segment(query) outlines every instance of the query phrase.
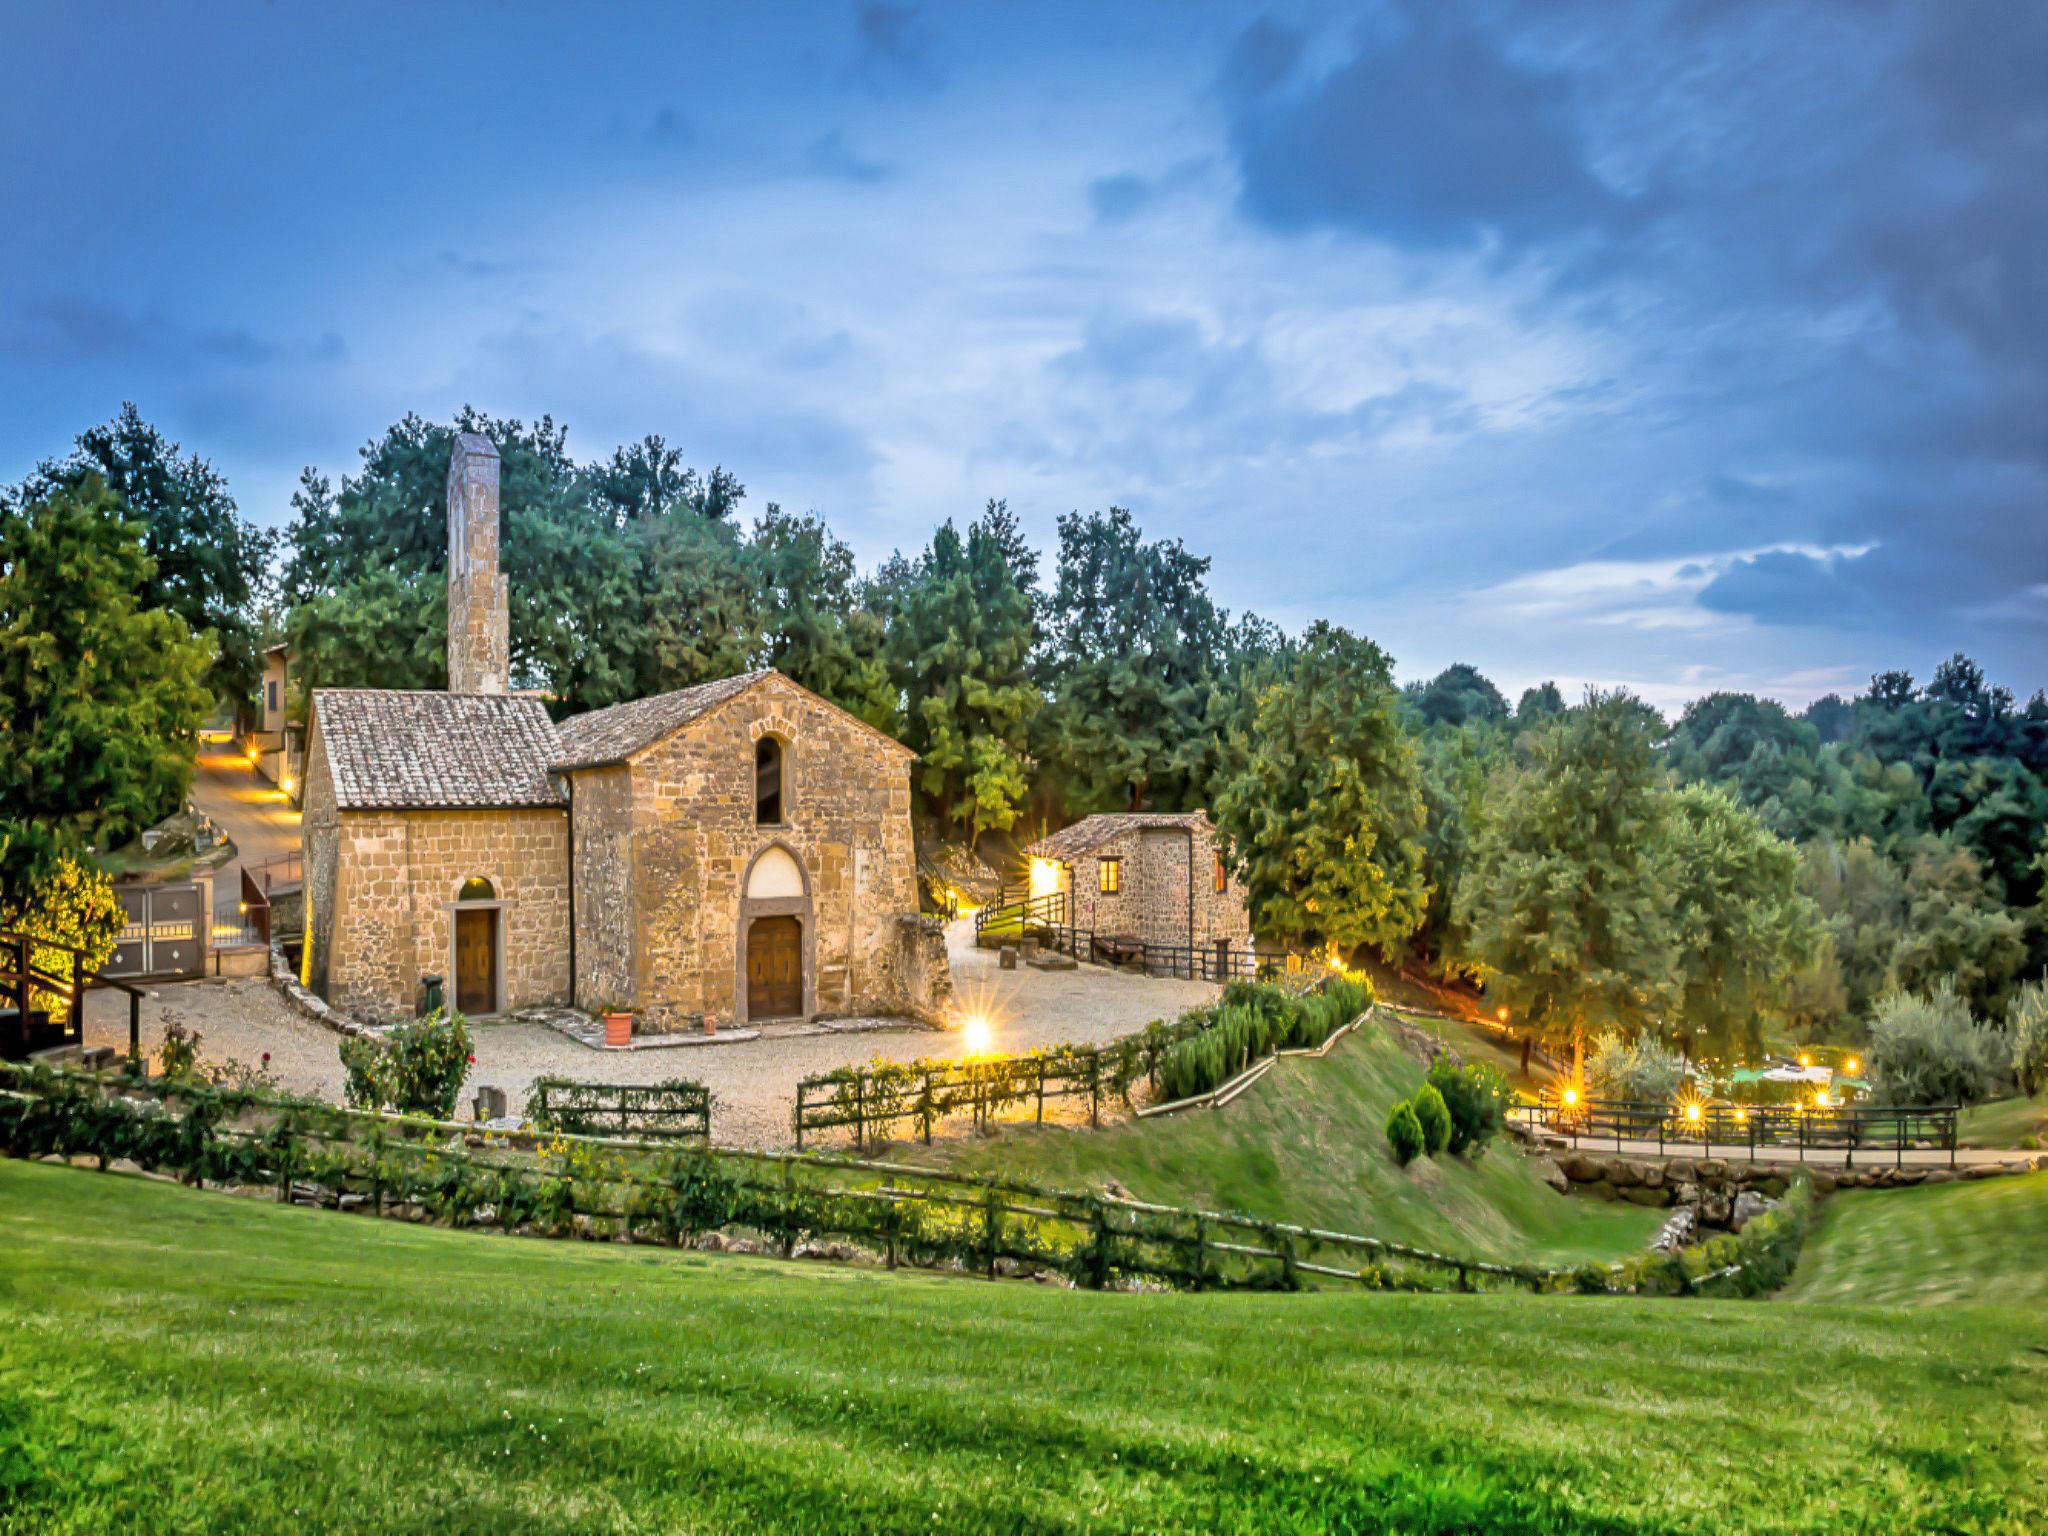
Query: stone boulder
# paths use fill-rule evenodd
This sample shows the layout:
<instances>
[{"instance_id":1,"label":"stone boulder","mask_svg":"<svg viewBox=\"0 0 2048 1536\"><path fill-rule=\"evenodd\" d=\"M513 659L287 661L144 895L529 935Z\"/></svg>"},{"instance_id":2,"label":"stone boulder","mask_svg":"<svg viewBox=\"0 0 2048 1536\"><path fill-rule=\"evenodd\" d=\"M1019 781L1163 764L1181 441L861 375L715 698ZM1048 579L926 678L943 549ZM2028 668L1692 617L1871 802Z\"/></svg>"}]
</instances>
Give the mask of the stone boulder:
<instances>
[{"instance_id":1,"label":"stone boulder","mask_svg":"<svg viewBox=\"0 0 2048 1536\"><path fill-rule=\"evenodd\" d=\"M1752 1219L1775 1207L1776 1201L1765 1197L1753 1190L1743 1190L1734 1200L1729 1223L1732 1230L1740 1233Z\"/></svg>"},{"instance_id":2,"label":"stone boulder","mask_svg":"<svg viewBox=\"0 0 2048 1536\"><path fill-rule=\"evenodd\" d=\"M1732 1214L1732 1205L1730 1197L1724 1190L1710 1189L1703 1195L1700 1205L1700 1219L1706 1224L1718 1227L1728 1227Z\"/></svg>"},{"instance_id":3,"label":"stone boulder","mask_svg":"<svg viewBox=\"0 0 2048 1536\"><path fill-rule=\"evenodd\" d=\"M1539 1177L1560 1194L1570 1193L1571 1181L1557 1162L1547 1157L1535 1158L1535 1167Z\"/></svg>"}]
</instances>

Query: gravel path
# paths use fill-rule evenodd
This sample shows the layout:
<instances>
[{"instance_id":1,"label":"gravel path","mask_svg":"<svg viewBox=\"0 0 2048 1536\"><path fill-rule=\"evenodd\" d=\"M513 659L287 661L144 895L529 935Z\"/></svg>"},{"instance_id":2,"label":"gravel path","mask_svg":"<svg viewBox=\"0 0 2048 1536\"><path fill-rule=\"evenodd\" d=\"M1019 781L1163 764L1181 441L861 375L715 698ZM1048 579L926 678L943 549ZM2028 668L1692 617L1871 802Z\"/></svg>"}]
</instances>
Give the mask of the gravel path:
<instances>
[{"instance_id":1,"label":"gravel path","mask_svg":"<svg viewBox=\"0 0 2048 1536\"><path fill-rule=\"evenodd\" d=\"M680 1076L703 1082L718 1096L713 1125L719 1142L766 1148L787 1146L796 1081L802 1076L880 1057L898 1060L953 1052L950 1034L914 1026L841 1032L772 1035L727 1045L621 1052L593 1051L540 1024L513 1021L474 1024L476 1063L467 1086L499 1086L518 1107L536 1076L552 1075L590 1081L649 1083ZM948 934L960 1011L989 1018L997 1050L1016 1053L1052 1044L1102 1042L1214 998L1218 988L1207 983L1152 979L1086 966L1071 972L1001 971L995 953L974 949L970 924L955 924ZM195 982L152 989L141 1011L141 1044L153 1058L172 1019L199 1033L205 1059L256 1065L268 1051L270 1074L284 1090L340 1101L343 1079L337 1049L340 1037L294 1011L265 979ZM126 996L106 990L88 995L86 1043L127 1049Z\"/></svg>"}]
</instances>

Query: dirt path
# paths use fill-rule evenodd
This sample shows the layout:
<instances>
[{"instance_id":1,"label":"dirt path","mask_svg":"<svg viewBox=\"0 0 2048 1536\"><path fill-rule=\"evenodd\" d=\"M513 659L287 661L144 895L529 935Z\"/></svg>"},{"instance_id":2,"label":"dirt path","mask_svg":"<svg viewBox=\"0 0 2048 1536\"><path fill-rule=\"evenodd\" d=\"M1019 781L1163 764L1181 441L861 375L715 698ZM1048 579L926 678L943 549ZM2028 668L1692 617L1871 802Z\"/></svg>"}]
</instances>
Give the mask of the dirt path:
<instances>
[{"instance_id":1,"label":"dirt path","mask_svg":"<svg viewBox=\"0 0 2048 1536\"><path fill-rule=\"evenodd\" d=\"M239 893L239 869L244 865L252 867L300 852L300 812L281 791L259 775L246 757L211 745L199 755L189 798L196 809L213 819L236 845L237 858L219 867L215 884L217 904Z\"/></svg>"}]
</instances>

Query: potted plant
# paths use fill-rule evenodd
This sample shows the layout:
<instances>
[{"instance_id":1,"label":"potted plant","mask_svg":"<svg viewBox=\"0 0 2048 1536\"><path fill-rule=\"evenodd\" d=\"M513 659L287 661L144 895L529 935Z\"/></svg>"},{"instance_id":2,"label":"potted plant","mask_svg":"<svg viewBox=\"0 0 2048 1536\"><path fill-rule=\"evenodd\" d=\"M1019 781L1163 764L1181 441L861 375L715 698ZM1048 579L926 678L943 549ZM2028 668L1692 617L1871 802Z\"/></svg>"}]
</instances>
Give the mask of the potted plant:
<instances>
[{"instance_id":1,"label":"potted plant","mask_svg":"<svg viewBox=\"0 0 2048 1536\"><path fill-rule=\"evenodd\" d=\"M607 1003L602 1007L601 1012L605 1030L605 1046L610 1047L624 1047L630 1044L633 1031L633 1015L629 1008L620 1003Z\"/></svg>"}]
</instances>

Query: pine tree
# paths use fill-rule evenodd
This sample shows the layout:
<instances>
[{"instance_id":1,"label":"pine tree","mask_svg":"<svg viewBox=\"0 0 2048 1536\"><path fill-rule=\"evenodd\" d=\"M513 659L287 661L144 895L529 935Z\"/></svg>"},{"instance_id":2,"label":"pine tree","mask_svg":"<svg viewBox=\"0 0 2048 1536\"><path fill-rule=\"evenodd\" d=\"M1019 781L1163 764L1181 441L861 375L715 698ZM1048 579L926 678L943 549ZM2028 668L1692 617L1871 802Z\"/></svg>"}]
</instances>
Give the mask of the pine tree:
<instances>
[{"instance_id":1,"label":"pine tree","mask_svg":"<svg viewBox=\"0 0 2048 1536\"><path fill-rule=\"evenodd\" d=\"M1421 841L1424 815L1415 746L1402 726L1388 658L1374 643L1318 620L1284 660L1255 675L1252 731L1239 745L1243 762L1216 795L1215 818L1244 887L1255 933L1299 947L1345 952L1367 944L1387 950L1404 942L1423 919L1428 892Z\"/></svg>"}]
</instances>

